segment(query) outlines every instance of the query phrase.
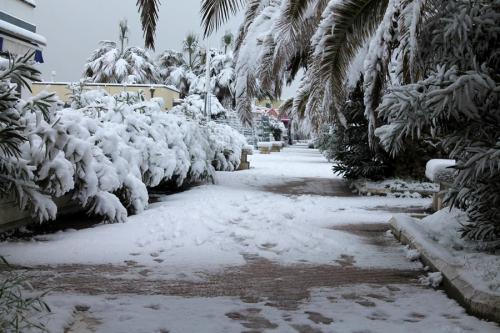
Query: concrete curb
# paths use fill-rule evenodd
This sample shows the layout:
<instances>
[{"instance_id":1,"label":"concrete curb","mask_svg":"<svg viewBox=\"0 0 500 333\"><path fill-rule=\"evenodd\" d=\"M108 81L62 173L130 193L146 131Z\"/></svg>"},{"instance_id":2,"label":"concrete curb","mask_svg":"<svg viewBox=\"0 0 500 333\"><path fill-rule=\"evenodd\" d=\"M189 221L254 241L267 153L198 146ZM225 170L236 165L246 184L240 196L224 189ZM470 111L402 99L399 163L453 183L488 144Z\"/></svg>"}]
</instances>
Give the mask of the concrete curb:
<instances>
[{"instance_id":1,"label":"concrete curb","mask_svg":"<svg viewBox=\"0 0 500 333\"><path fill-rule=\"evenodd\" d=\"M413 248L420 252L422 262L434 270L442 273L443 277L443 281L442 285L447 294L452 298L456 300L471 314L481 318L500 323L500 296L477 289L466 280L460 273L458 265L454 264L451 253L443 247L437 243L427 239L422 229L415 220L405 216L404 220L400 219L397 216L390 219L390 225L393 234L400 242ZM413 223L409 223L408 219L413 220Z\"/></svg>"}]
</instances>

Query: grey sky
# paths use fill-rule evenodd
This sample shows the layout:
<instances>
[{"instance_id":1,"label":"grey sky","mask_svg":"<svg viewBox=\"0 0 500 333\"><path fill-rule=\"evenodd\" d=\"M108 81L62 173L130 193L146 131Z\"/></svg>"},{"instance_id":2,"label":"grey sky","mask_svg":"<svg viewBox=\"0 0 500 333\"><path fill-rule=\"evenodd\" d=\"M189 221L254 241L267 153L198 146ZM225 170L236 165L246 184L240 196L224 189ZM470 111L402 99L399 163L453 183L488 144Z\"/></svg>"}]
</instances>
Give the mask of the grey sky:
<instances>
[{"instance_id":1,"label":"grey sky","mask_svg":"<svg viewBox=\"0 0 500 333\"><path fill-rule=\"evenodd\" d=\"M77 81L81 76L83 64L93 50L97 48L99 40L117 40L118 30L118 22L125 17L128 21L130 30L130 37L129 44L143 46L143 39L135 0L37 0L36 16L38 32L48 38L48 45L44 52L45 64L41 65L42 75L45 80L51 80L51 72L56 71L56 81ZM188 32L201 33L199 9L201 0L161 0L160 15L157 33L156 46L157 52L167 49L181 50L182 40ZM229 30L236 34L242 19L241 13L209 39L210 47L220 47L220 39L225 30ZM284 98L293 94L293 89L285 89Z\"/></svg>"},{"instance_id":2,"label":"grey sky","mask_svg":"<svg viewBox=\"0 0 500 333\"><path fill-rule=\"evenodd\" d=\"M49 80L52 69L58 73L55 79L65 81L79 79L85 61L93 50L97 48L99 40L117 40L119 21L124 18L128 20L130 31L130 45L143 46L143 38L136 6L136 0L41 0L37 2L36 15L38 32L48 38L48 45L44 53L46 62L42 67L44 78ZM189 32L201 33L199 12L200 0L162 0L158 27L156 48L157 52L167 49L173 49L180 50L183 38ZM212 47L220 47L221 35L227 28L235 33L239 26L240 17L236 17L209 40Z\"/></svg>"}]
</instances>

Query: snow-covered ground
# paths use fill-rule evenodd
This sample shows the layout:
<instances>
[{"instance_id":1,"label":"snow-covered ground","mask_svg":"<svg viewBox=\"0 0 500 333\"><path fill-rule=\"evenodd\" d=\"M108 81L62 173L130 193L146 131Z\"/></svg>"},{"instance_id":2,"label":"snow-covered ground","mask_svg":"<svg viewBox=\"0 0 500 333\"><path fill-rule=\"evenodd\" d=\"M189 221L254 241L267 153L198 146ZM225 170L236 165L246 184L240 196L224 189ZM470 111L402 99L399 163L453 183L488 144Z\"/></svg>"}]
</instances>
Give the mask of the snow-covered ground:
<instances>
[{"instance_id":1,"label":"snow-covered ground","mask_svg":"<svg viewBox=\"0 0 500 333\"><path fill-rule=\"evenodd\" d=\"M29 241L9 241L0 244L0 253L12 263L39 267L47 274L54 270L53 276L41 275L40 280L59 289L46 298L54 313L47 318L49 327L55 332L238 332L247 330L261 332L500 332L497 326L467 315L461 307L441 292L419 285L417 275L424 274L420 262L407 260L406 249L382 231L373 242L365 234L353 232L349 226L369 230L386 225L394 211L426 209L432 199L351 196L342 180L333 176L330 164L315 150L298 146L268 155L251 155L251 170L217 174L216 184L202 185L185 192L163 197L141 214L129 217L125 224L101 225L83 230L71 230L37 237ZM114 287L85 288L85 277L93 275ZM235 280L225 289L225 278L242 278L241 286ZM249 268L249 256L265 262ZM120 267L119 273L99 270L108 267ZM394 277L393 281L384 281L384 274ZM73 281L80 283L64 292ZM86 269L79 278L79 266ZM354 280L342 275L351 272ZM311 268L311 275L303 272ZM90 287L96 284L87 280Z\"/></svg>"},{"instance_id":2,"label":"snow-covered ground","mask_svg":"<svg viewBox=\"0 0 500 333\"><path fill-rule=\"evenodd\" d=\"M470 223L466 214L458 209L454 209L444 208L436 213L423 219L417 223L407 217L398 217L403 223L412 225L412 229L416 232L415 237L423 244L431 247L432 251L445 260L456 269L458 273L476 288L485 292L492 294L500 295L500 255L488 253L483 249L479 248L482 244L465 239L460 238L460 230L461 226Z\"/></svg>"},{"instance_id":3,"label":"snow-covered ground","mask_svg":"<svg viewBox=\"0 0 500 333\"><path fill-rule=\"evenodd\" d=\"M353 287L333 288L320 288L312 290L310 299L296 309L282 309L269 306L262 302L248 304L238 299L226 297L204 298L192 298L149 296L75 296L70 298L59 295L49 297L49 301L56 314L50 327L57 333L59 328L72 323L73 319L72 311L75 307L92 310L93 313L80 312L79 322L71 332L83 332L115 333L130 332L144 333L159 332L215 332L219 333L248 332L304 333L331 332L364 332L397 333L401 332L424 333L449 333L476 332L487 333L500 331L493 325L479 320L466 314L454 301L450 300L440 291L404 285L379 286L367 285L358 285Z\"/></svg>"},{"instance_id":4,"label":"snow-covered ground","mask_svg":"<svg viewBox=\"0 0 500 333\"><path fill-rule=\"evenodd\" d=\"M303 262L333 264L342 254L356 257L356 267L405 267L409 264L402 259L401 253L387 253L379 251L372 245L363 243L358 236L332 230L334 226L355 223L383 223L389 220L392 214L383 207L428 207L430 199L412 199L320 196L310 195L286 195L265 191L266 187L299 180L303 177L333 179L331 165L313 149L291 149L284 152L266 156L257 153L251 157L252 170L230 173L218 173L215 185L203 185L182 193L163 197L160 202L152 205L143 213L129 217L126 224L101 225L85 230L71 230L37 237L31 241L9 242L0 245L0 251L9 261L23 265L60 264L120 264L132 260L142 265L150 265L158 269L158 259L162 260L160 268L178 276L190 276L201 269L217 269L223 266L245 264L243 254L249 253L287 264Z\"/></svg>"}]
</instances>

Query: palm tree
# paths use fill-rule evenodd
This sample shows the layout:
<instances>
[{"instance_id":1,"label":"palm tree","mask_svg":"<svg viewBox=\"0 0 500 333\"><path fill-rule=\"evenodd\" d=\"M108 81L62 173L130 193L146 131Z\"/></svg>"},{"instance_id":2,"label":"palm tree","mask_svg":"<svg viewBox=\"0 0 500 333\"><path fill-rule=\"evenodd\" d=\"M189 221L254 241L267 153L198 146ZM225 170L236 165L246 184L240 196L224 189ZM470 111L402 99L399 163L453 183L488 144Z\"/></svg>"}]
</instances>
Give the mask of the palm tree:
<instances>
[{"instance_id":1,"label":"palm tree","mask_svg":"<svg viewBox=\"0 0 500 333\"><path fill-rule=\"evenodd\" d=\"M202 0L201 13L205 35L212 33L239 10L246 6L244 21L235 42L236 68L238 84L236 95L239 113L248 121L252 98L267 95L278 98L284 81L290 82L301 68L307 69L293 109L296 114L316 114L313 118L322 121L332 118L341 123L345 120L338 110L345 97L345 85L353 60L364 46L367 51L364 71L364 87L366 111L372 132L375 125L375 110L391 70L397 71L397 80L415 80L418 71L412 65L418 47L415 37L422 25L440 2L436 0L342 0Z\"/></svg>"},{"instance_id":2,"label":"palm tree","mask_svg":"<svg viewBox=\"0 0 500 333\"><path fill-rule=\"evenodd\" d=\"M231 32L227 31L222 37L222 45L224 48L224 53L227 54L227 52L228 48L232 47L234 43L234 36Z\"/></svg>"},{"instance_id":3,"label":"palm tree","mask_svg":"<svg viewBox=\"0 0 500 333\"><path fill-rule=\"evenodd\" d=\"M129 30L126 18L119 22L119 39L121 47L120 48L120 54L123 54L125 47L125 43L128 42L129 36Z\"/></svg>"},{"instance_id":4,"label":"palm tree","mask_svg":"<svg viewBox=\"0 0 500 333\"><path fill-rule=\"evenodd\" d=\"M202 15L206 34L213 31L246 2L247 10L235 47L237 58L237 80L245 81L236 92L242 106L237 108L243 116L250 111L248 100L260 94L276 96L280 93L283 79L293 79L299 67L307 69L295 102L294 113L303 115L310 114L320 122L330 118L342 123L346 120L338 110L345 98L345 86L354 58L366 47L366 61L361 69L364 74L364 88L366 111L372 133L376 125L375 111L385 86L389 79L405 82L415 80L419 71L413 66L418 47L415 37L423 24L442 2L435 0L286 0L281 2L258 0L204 0L202 4ZM253 62L257 66L247 66Z\"/></svg>"},{"instance_id":5,"label":"palm tree","mask_svg":"<svg viewBox=\"0 0 500 333\"><path fill-rule=\"evenodd\" d=\"M101 47L95 50L88 59L84 67L84 78L96 83L158 83L158 70L152 58L146 50L136 47L126 47L126 41L128 38L128 28L125 20L120 22L119 39L121 46L119 49L116 42L108 41L100 41Z\"/></svg>"},{"instance_id":6,"label":"palm tree","mask_svg":"<svg viewBox=\"0 0 500 333\"><path fill-rule=\"evenodd\" d=\"M189 33L183 41L183 51L188 53L188 60L187 64L189 69L194 70L196 63L197 57L199 53L199 44L197 35L193 33Z\"/></svg>"}]
</instances>

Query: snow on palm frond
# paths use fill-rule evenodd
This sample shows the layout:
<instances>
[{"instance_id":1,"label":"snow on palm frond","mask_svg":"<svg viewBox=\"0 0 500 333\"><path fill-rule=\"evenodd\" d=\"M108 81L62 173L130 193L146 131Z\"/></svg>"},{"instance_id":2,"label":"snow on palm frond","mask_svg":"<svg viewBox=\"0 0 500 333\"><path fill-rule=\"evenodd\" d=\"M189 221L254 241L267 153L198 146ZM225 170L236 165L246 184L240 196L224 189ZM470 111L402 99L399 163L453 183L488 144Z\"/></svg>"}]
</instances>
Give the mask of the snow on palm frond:
<instances>
[{"instance_id":1,"label":"snow on palm frond","mask_svg":"<svg viewBox=\"0 0 500 333\"><path fill-rule=\"evenodd\" d=\"M191 94L204 94L206 81L205 72L201 71L194 72L190 70L183 59L182 54L177 52L168 50L161 54L157 61L163 82L168 85L172 85L181 91L181 96L187 96ZM210 90L225 107L233 107L235 74L234 65L234 59L231 52L226 53L215 49L210 49L207 57L210 62Z\"/></svg>"},{"instance_id":2,"label":"snow on palm frond","mask_svg":"<svg viewBox=\"0 0 500 333\"><path fill-rule=\"evenodd\" d=\"M239 51L246 37L249 28L255 19L262 11L265 7L269 5L269 0L249 0L246 9L243 22L240 27L237 37L235 41L234 52L237 59Z\"/></svg>"},{"instance_id":3,"label":"snow on palm frond","mask_svg":"<svg viewBox=\"0 0 500 333\"><path fill-rule=\"evenodd\" d=\"M84 66L84 78L96 83L137 83L141 84L154 83L158 83L158 75L156 67L153 60L147 51L139 48L133 47L126 48L122 54L115 44L117 43L107 42L91 55Z\"/></svg>"},{"instance_id":4,"label":"snow on palm frond","mask_svg":"<svg viewBox=\"0 0 500 333\"><path fill-rule=\"evenodd\" d=\"M234 59L231 53L225 53L216 52L210 57L211 79L211 91L225 107L232 108L234 99L234 86L236 77Z\"/></svg>"},{"instance_id":5,"label":"snow on palm frond","mask_svg":"<svg viewBox=\"0 0 500 333\"><path fill-rule=\"evenodd\" d=\"M322 12L323 12L328 2L327 0L287 0L282 3L280 16L275 25L273 37L274 44L273 53L268 57L267 61L262 61L262 67L268 70L260 72L260 79L263 81L271 81L270 78L277 78L277 84L281 85L285 75L288 82L292 81L297 73L298 68L306 66L308 59L310 48L310 41L320 21Z\"/></svg>"},{"instance_id":6,"label":"snow on palm frond","mask_svg":"<svg viewBox=\"0 0 500 333\"><path fill-rule=\"evenodd\" d=\"M318 41L314 53L318 63L319 74L323 83L332 85L333 100L334 108L338 108L344 99L344 86L347 75L347 71L352 60L355 56L357 52L371 35L376 28L384 14L388 2L384 0L349 0L351 1L331 2L325 12L323 21L318 32L324 31L316 35Z\"/></svg>"},{"instance_id":7,"label":"snow on palm frond","mask_svg":"<svg viewBox=\"0 0 500 333\"><path fill-rule=\"evenodd\" d=\"M436 0L404 0L399 20L401 44L401 54L399 58L400 63L401 75L409 79L404 80L406 83L413 82L417 79L417 74L415 71L416 55L418 51L418 41L417 36L422 26L426 19L435 9L431 8L436 6Z\"/></svg>"},{"instance_id":8,"label":"snow on palm frond","mask_svg":"<svg viewBox=\"0 0 500 333\"><path fill-rule=\"evenodd\" d=\"M386 84L396 85L414 82L417 78L417 67L416 55L419 51L417 35L424 25L428 17L437 11L439 6L442 6L443 2L435 0L390 0L384 18L380 24L369 45L364 67L365 115L369 121L370 143L373 144L373 132L377 125L375 110L380 102Z\"/></svg>"},{"instance_id":9,"label":"snow on palm frond","mask_svg":"<svg viewBox=\"0 0 500 333\"><path fill-rule=\"evenodd\" d=\"M365 115L369 122L369 136L370 144L373 145L373 133L376 126L376 120L375 109L380 100L387 73L387 65L391 58L392 50L392 43L395 42L397 30L397 18L400 13L401 0L390 0L382 21L370 42L364 65L364 93Z\"/></svg>"},{"instance_id":10,"label":"snow on palm frond","mask_svg":"<svg viewBox=\"0 0 500 333\"><path fill-rule=\"evenodd\" d=\"M252 120L251 111L252 98L264 95L264 94L257 79L257 75L259 67L259 61L266 52L261 46L266 39L280 13L280 2L273 0L260 13L249 26L245 37L239 50L236 65L236 76L237 78L235 91L237 110L244 124L250 124Z\"/></svg>"}]
</instances>

